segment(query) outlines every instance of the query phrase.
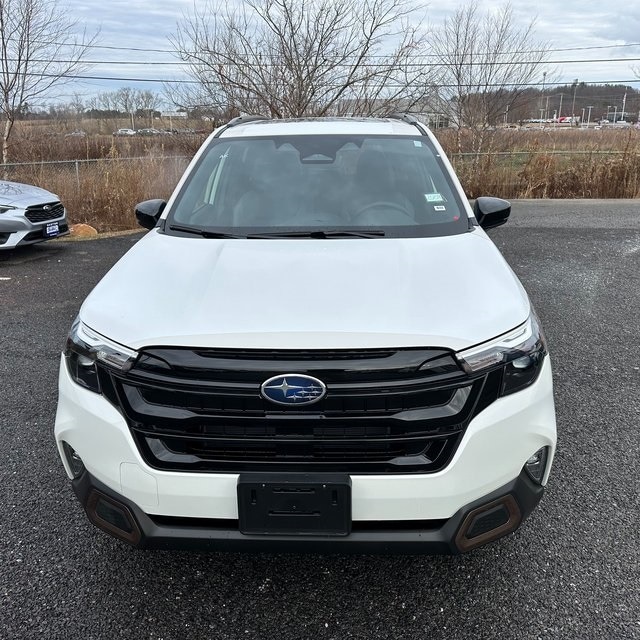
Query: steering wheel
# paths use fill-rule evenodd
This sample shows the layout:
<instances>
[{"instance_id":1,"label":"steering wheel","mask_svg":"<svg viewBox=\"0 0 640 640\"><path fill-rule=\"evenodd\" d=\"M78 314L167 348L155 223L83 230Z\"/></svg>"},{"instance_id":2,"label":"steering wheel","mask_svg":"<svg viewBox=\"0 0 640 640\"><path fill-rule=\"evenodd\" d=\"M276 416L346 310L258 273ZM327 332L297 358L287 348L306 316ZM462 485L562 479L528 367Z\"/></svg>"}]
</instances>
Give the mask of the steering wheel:
<instances>
[{"instance_id":1,"label":"steering wheel","mask_svg":"<svg viewBox=\"0 0 640 640\"><path fill-rule=\"evenodd\" d=\"M381 209L391 210L401 214L404 219L399 220L395 219L391 222L389 219L378 222L374 220L364 221L362 222L373 224L401 224L415 224L415 220L409 211L399 203L390 201L374 201L363 206L354 214L352 222L358 222L370 212L374 210L383 210Z\"/></svg>"}]
</instances>

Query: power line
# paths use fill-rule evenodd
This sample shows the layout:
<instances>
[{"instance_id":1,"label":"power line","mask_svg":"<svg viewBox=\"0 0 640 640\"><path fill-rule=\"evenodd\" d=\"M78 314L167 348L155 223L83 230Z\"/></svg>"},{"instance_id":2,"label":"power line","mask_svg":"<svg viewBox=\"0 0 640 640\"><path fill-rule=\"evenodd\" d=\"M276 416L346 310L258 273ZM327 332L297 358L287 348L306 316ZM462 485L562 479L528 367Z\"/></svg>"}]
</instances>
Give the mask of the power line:
<instances>
[{"instance_id":1,"label":"power line","mask_svg":"<svg viewBox=\"0 0 640 640\"><path fill-rule=\"evenodd\" d=\"M105 60L82 60L80 64L87 65L116 65L120 66L124 65L131 66L147 66L180 65L188 65L193 63L182 61L141 61L137 62L133 61ZM57 58L53 60L39 59L35 59L28 61L31 63L41 63L48 64L55 62L62 64L74 63L76 60L63 60ZM16 62L16 59L6 58L6 61L11 62Z\"/></svg>"},{"instance_id":2,"label":"power line","mask_svg":"<svg viewBox=\"0 0 640 640\"><path fill-rule=\"evenodd\" d=\"M614 58L571 60L551 60L539 61L535 60L515 61L493 61L485 63L489 66L506 66L536 64L546 65L551 64L580 64L626 62L640 62L640 57L636 58ZM197 63L185 61L142 61L136 62L132 61L102 60L84 60L81 64L88 65L137 66L190 66ZM407 62L406 67L442 67L442 63L434 62L430 63L420 62ZM29 62L47 64L54 62L65 64L76 62L72 60L53 60L37 59ZM480 62L460 62L455 66L475 66L485 64ZM249 63L235 63L230 66L255 66ZM261 64L267 67L277 66L277 63L270 62ZM345 62L338 65L348 67L349 63ZM16 62L16 59L5 59L9 62ZM365 63L358 66L373 66Z\"/></svg>"},{"instance_id":3,"label":"power line","mask_svg":"<svg viewBox=\"0 0 640 640\"><path fill-rule=\"evenodd\" d=\"M530 53L551 53L573 51L583 51L622 48L640 47L640 42L632 43L605 45L596 45L577 47L553 48L495 52L498 55L518 55ZM173 49L160 49L150 48L130 47L111 45L86 44L78 46L87 49L98 49L118 51L129 51L149 53L167 53L175 55L176 51ZM50 44L58 46L69 46L69 42L51 42ZM438 54L423 54L423 57L438 57ZM494 55L494 53L481 53L477 55ZM387 57L383 55L372 57Z\"/></svg>"},{"instance_id":4,"label":"power line","mask_svg":"<svg viewBox=\"0 0 640 640\"><path fill-rule=\"evenodd\" d=\"M27 73L24 76L33 77L64 78L68 79L85 80L117 81L124 82L139 82L171 84L203 84L199 81L195 80L156 78L124 77L64 74ZM516 82L494 83L469 83L472 85L477 85L489 88L496 88L513 86L522 87L532 87L571 86L571 83L564 82L538 82L524 83ZM580 84L585 85L624 84L633 84L640 83L640 77L629 80L585 81L581 81ZM451 84L437 84L436 86L442 88L457 88L459 85ZM390 88L395 87L401 87L405 85L402 85L390 83L386 85Z\"/></svg>"},{"instance_id":5,"label":"power line","mask_svg":"<svg viewBox=\"0 0 640 640\"><path fill-rule=\"evenodd\" d=\"M536 53L551 53L573 51L599 50L617 48L640 47L640 42L636 43L628 43L621 45L606 45L560 48L538 49L497 52L498 55L510 55ZM135 49L137 48L109 46L111 47L102 47L114 50L126 50L137 51L160 52L176 54L176 50ZM438 54L423 54L423 57L438 57ZM488 55L490 54L481 52L477 55ZM95 48L103 48L98 45L95 45ZM375 57L386 57L384 56L372 56Z\"/></svg>"},{"instance_id":6,"label":"power line","mask_svg":"<svg viewBox=\"0 0 640 640\"><path fill-rule=\"evenodd\" d=\"M108 45L86 44L81 47L88 49L98 49L122 51L149 52L147 53L168 53L172 54L176 51L169 49L164 49L142 48ZM70 43L53 42L49 44L60 46L66 46Z\"/></svg>"}]
</instances>

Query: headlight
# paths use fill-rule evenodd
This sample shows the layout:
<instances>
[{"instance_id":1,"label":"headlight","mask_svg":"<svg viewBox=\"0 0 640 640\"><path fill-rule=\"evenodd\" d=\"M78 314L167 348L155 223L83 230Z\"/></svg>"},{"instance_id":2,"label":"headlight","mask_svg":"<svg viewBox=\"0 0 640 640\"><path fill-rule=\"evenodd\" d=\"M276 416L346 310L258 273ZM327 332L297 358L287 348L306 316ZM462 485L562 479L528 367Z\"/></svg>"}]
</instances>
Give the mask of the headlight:
<instances>
[{"instance_id":1,"label":"headlight","mask_svg":"<svg viewBox=\"0 0 640 640\"><path fill-rule=\"evenodd\" d=\"M64 353L69 373L77 383L94 392L100 393L100 387L96 362L100 362L110 368L118 371L125 372L131 368L137 356L137 352L114 342L95 332L83 324L77 317L68 336Z\"/></svg>"},{"instance_id":2,"label":"headlight","mask_svg":"<svg viewBox=\"0 0 640 640\"><path fill-rule=\"evenodd\" d=\"M17 208L13 206L4 205L0 205L0 214L6 213L7 211L14 210Z\"/></svg>"},{"instance_id":3,"label":"headlight","mask_svg":"<svg viewBox=\"0 0 640 640\"><path fill-rule=\"evenodd\" d=\"M459 352L457 356L462 366L468 374L472 374L502 366L504 370L502 386L502 395L506 395L522 389L532 383L537 377L547 351L545 340L535 313L533 311L526 322L515 329L492 340L467 350Z\"/></svg>"}]
</instances>

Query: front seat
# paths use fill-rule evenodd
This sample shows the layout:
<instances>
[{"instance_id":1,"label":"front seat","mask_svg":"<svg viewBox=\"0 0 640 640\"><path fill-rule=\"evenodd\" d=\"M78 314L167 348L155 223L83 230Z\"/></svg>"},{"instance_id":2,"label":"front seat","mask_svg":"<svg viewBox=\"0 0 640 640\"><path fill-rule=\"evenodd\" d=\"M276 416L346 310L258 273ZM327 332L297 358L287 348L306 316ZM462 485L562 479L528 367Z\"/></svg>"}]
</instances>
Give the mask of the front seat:
<instances>
[{"instance_id":1,"label":"front seat","mask_svg":"<svg viewBox=\"0 0 640 640\"><path fill-rule=\"evenodd\" d=\"M298 190L299 163L297 158L292 152L276 152L255 163L250 181L251 188L241 196L233 210L233 220L234 226L251 227L294 226L299 203Z\"/></svg>"},{"instance_id":2,"label":"front seat","mask_svg":"<svg viewBox=\"0 0 640 640\"><path fill-rule=\"evenodd\" d=\"M362 151L358 159L352 187L350 207L350 214L353 222L365 225L415 224L413 207L409 199L396 187L392 167L386 154L379 150L373 149L367 149ZM386 206L382 203L388 203L397 207Z\"/></svg>"}]
</instances>

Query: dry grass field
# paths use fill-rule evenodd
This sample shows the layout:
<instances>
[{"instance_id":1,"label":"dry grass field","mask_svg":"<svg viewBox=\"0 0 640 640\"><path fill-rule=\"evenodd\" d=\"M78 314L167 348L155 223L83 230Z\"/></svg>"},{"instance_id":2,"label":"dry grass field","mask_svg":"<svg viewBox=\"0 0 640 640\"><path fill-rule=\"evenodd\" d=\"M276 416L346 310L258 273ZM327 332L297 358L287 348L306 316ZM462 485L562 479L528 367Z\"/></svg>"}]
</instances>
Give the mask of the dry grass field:
<instances>
[{"instance_id":1,"label":"dry grass field","mask_svg":"<svg viewBox=\"0 0 640 640\"><path fill-rule=\"evenodd\" d=\"M471 140L463 139L463 154L457 153L455 132L447 129L436 133L455 166L467 194L471 198L488 194L506 198L633 198L640 197L640 130L634 128L616 129L605 127L601 129L526 129L497 131L491 142L491 150L478 154L470 152Z\"/></svg>"},{"instance_id":2,"label":"dry grass field","mask_svg":"<svg viewBox=\"0 0 640 640\"><path fill-rule=\"evenodd\" d=\"M192 156L205 138L206 133L144 137L113 137L107 131L127 126L126 122L83 122L56 128L40 123L21 123L13 140L12 153L13 165L4 168L6 179L38 185L59 195L67 208L70 221L88 223L103 232L134 228L133 208L136 203L149 198L168 197ZM598 130L558 129L503 130L494 132L483 153L474 153L470 134L462 134L460 149L455 131L439 130L436 134L456 168L468 196L491 195L507 198L640 198L640 130L631 128L616 130L605 128ZM87 136L69 136L73 128L87 131Z\"/></svg>"}]
</instances>

